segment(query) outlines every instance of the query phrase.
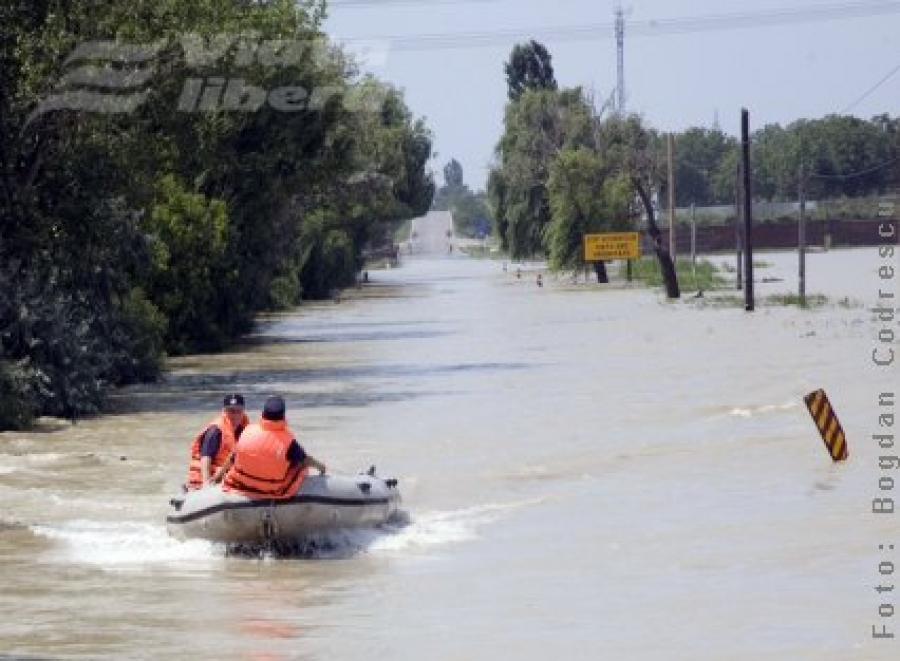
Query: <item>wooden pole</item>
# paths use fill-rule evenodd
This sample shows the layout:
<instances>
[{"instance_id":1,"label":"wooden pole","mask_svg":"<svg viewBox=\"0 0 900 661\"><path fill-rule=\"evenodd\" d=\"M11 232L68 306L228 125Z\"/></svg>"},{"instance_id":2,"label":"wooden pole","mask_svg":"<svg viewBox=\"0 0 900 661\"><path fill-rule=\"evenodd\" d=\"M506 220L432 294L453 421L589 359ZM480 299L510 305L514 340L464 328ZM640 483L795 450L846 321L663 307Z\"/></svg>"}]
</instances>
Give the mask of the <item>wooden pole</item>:
<instances>
[{"instance_id":1,"label":"wooden pole","mask_svg":"<svg viewBox=\"0 0 900 661\"><path fill-rule=\"evenodd\" d=\"M753 253L752 226L752 203L749 132L749 114L747 109L742 109L741 129L742 133L742 164L743 186L744 236L744 263L745 271L744 275L745 311L754 311Z\"/></svg>"},{"instance_id":2,"label":"wooden pole","mask_svg":"<svg viewBox=\"0 0 900 661\"><path fill-rule=\"evenodd\" d=\"M799 276L799 301L801 306L806 306L806 270L805 266L806 238L805 199L805 168L801 165L799 173L799 207L798 240Z\"/></svg>"},{"instance_id":3,"label":"wooden pole","mask_svg":"<svg viewBox=\"0 0 900 661\"><path fill-rule=\"evenodd\" d=\"M742 241L741 240L742 214L742 188L741 165L739 158L736 166L735 189L735 239L736 261L736 289L740 291L743 287Z\"/></svg>"},{"instance_id":4,"label":"wooden pole","mask_svg":"<svg viewBox=\"0 0 900 661\"><path fill-rule=\"evenodd\" d=\"M697 237L695 211L695 205L693 202L690 208L691 230L691 261L692 273L695 285L697 284L696 269L696 249Z\"/></svg>"},{"instance_id":5,"label":"wooden pole","mask_svg":"<svg viewBox=\"0 0 900 661\"><path fill-rule=\"evenodd\" d=\"M676 246L675 225L676 221L675 206L675 184L674 161L674 152L675 148L674 134L670 133L667 136L667 155L668 177L668 193L669 215L669 252L674 264L676 257Z\"/></svg>"}]
</instances>

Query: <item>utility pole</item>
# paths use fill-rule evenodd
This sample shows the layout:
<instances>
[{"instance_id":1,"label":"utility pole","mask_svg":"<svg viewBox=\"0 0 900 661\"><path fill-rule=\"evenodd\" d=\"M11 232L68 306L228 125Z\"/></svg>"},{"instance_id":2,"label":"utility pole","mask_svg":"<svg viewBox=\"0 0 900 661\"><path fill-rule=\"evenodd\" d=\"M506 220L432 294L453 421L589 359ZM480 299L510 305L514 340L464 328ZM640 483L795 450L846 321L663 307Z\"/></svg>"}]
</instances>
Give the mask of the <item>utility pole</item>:
<instances>
[{"instance_id":1,"label":"utility pole","mask_svg":"<svg viewBox=\"0 0 900 661\"><path fill-rule=\"evenodd\" d=\"M670 133L667 136L667 154L668 176L668 194L669 216L669 252L674 264L676 257L676 240L675 233L676 231L675 194L674 152L675 148L674 134Z\"/></svg>"},{"instance_id":2,"label":"utility pole","mask_svg":"<svg viewBox=\"0 0 900 661\"><path fill-rule=\"evenodd\" d=\"M624 114L625 106L624 73L624 13L620 4L618 5L615 14L615 33L617 49L617 88L616 113L620 116Z\"/></svg>"},{"instance_id":3,"label":"utility pole","mask_svg":"<svg viewBox=\"0 0 900 661\"><path fill-rule=\"evenodd\" d=\"M696 253L697 233L695 211L695 203L692 202L690 209L691 231L691 259L692 275L696 286L697 282L696 269Z\"/></svg>"},{"instance_id":4,"label":"utility pole","mask_svg":"<svg viewBox=\"0 0 900 661\"><path fill-rule=\"evenodd\" d=\"M799 197L798 245L799 271L799 302L801 306L806 306L806 281L805 264L806 242L805 201L805 167L800 165L798 189Z\"/></svg>"},{"instance_id":5,"label":"utility pole","mask_svg":"<svg viewBox=\"0 0 900 661\"><path fill-rule=\"evenodd\" d=\"M745 311L754 311L753 255L752 224L752 198L750 168L749 114L747 109L742 109L741 131L742 135L742 161L743 187L744 230L745 268Z\"/></svg>"},{"instance_id":6,"label":"utility pole","mask_svg":"<svg viewBox=\"0 0 900 661\"><path fill-rule=\"evenodd\" d=\"M744 288L742 282L743 276L741 229L742 225L742 186L741 165L740 158L736 164L735 183L735 238L736 260L736 289L740 291Z\"/></svg>"}]
</instances>

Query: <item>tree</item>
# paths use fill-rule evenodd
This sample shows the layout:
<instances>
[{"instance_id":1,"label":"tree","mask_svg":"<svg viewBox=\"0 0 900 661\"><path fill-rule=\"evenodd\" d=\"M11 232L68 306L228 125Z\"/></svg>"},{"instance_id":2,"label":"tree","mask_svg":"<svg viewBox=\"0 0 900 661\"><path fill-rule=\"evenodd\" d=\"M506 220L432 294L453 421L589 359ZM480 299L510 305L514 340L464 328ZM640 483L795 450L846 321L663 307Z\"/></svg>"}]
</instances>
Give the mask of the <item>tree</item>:
<instances>
[{"instance_id":1,"label":"tree","mask_svg":"<svg viewBox=\"0 0 900 661\"><path fill-rule=\"evenodd\" d=\"M444 167L444 178L445 186L449 188L461 188L463 185L463 170L461 164L455 159L451 159Z\"/></svg>"},{"instance_id":2,"label":"tree","mask_svg":"<svg viewBox=\"0 0 900 661\"><path fill-rule=\"evenodd\" d=\"M600 152L582 145L576 148L567 148L560 152L552 164L548 186L551 210L551 220L546 229L550 267L555 270L569 269L574 270L583 265L583 238L585 234L606 231L620 231L629 229L628 206L631 195L630 181L615 172ZM600 262L597 266L601 281L606 281L604 264Z\"/></svg>"},{"instance_id":3,"label":"tree","mask_svg":"<svg viewBox=\"0 0 900 661\"><path fill-rule=\"evenodd\" d=\"M220 200L210 200L201 194L188 192L173 176L169 175L161 179L158 201L152 208L145 224L148 234L153 237L152 252L152 271L148 278L149 294L169 321L166 339L170 352L178 354L197 349L206 350L220 349L226 340L215 316L210 311L218 301L217 292L222 276L222 267L226 244L227 213L225 204Z\"/></svg>"},{"instance_id":4,"label":"tree","mask_svg":"<svg viewBox=\"0 0 900 661\"><path fill-rule=\"evenodd\" d=\"M499 237L501 250L508 252L510 248L507 237L509 229L507 196L508 198L508 188L504 174L499 167L494 167L489 171L487 185L487 203L492 216L494 233Z\"/></svg>"},{"instance_id":5,"label":"tree","mask_svg":"<svg viewBox=\"0 0 900 661\"><path fill-rule=\"evenodd\" d=\"M704 206L729 203L734 199L733 194L734 171L726 178L717 178L717 174L722 163L726 161L729 154L737 151L739 145L737 139L727 136L719 130L712 130L700 128L692 128L676 136L675 165L675 178L676 204L682 207L695 204Z\"/></svg>"},{"instance_id":6,"label":"tree","mask_svg":"<svg viewBox=\"0 0 900 661\"><path fill-rule=\"evenodd\" d=\"M468 190L462 195L454 202L452 208L454 228L456 233L462 236L477 238L482 238L490 233L491 223L491 215L487 203L485 194L481 192L474 194Z\"/></svg>"},{"instance_id":7,"label":"tree","mask_svg":"<svg viewBox=\"0 0 900 661\"><path fill-rule=\"evenodd\" d=\"M428 169L432 136L422 121L412 118L400 93L368 77L358 79L356 65L320 32L324 2L203 0L187 3L178 0L46 1L10 0L0 5L0 287L7 295L0 298L0 428L23 424L39 413L75 415L97 410L109 385L156 377L162 354L220 347L249 329L256 311L297 302L301 292L327 296L331 288L352 282L364 244L390 225L429 209L435 188ZM126 49L147 46L153 78L130 113L114 114L40 105L67 73L97 70L72 57L78 47L112 41ZM181 103L190 80L223 77L242 86L233 102L242 103L261 92L267 101L253 110L183 108ZM299 87L311 93L303 107L276 107L267 91ZM205 39L221 40L225 47L212 64L191 64L192 51L216 50ZM117 62L116 71L138 72L140 64Z\"/></svg>"},{"instance_id":8,"label":"tree","mask_svg":"<svg viewBox=\"0 0 900 661\"><path fill-rule=\"evenodd\" d=\"M807 185L807 196L814 197L859 196L876 193L883 193L895 186L895 169L891 165L899 153L896 138L891 138L892 121L886 116L877 117L870 121L848 116L830 115L823 118L814 120L800 119L785 127L775 124L766 126L753 134L754 152L753 188L755 196L768 200L780 201L796 199L799 170L802 166L810 175Z\"/></svg>"},{"instance_id":9,"label":"tree","mask_svg":"<svg viewBox=\"0 0 900 661\"><path fill-rule=\"evenodd\" d=\"M484 193L473 193L464 182L462 167L456 159L451 159L444 167L444 175L445 185L437 190L432 207L436 210L452 211L453 222L455 232L462 236L481 238L490 232L490 219L491 215Z\"/></svg>"},{"instance_id":10,"label":"tree","mask_svg":"<svg viewBox=\"0 0 900 661\"><path fill-rule=\"evenodd\" d=\"M557 86L551 61L551 56L545 47L534 39L524 44L517 44L512 50L509 61L504 65L508 88L508 96L510 101L517 101L526 90L556 90Z\"/></svg>"},{"instance_id":11,"label":"tree","mask_svg":"<svg viewBox=\"0 0 900 661\"><path fill-rule=\"evenodd\" d=\"M547 184L552 163L560 149L590 144L592 137L591 110L580 88L557 91L545 89L525 91L520 98L507 104L503 133L496 149L499 162L495 170L500 172L489 179L489 189L498 225L504 229L500 237L513 259L527 258L539 253L547 254L544 231L551 218ZM502 204L498 204L502 195Z\"/></svg>"},{"instance_id":12,"label":"tree","mask_svg":"<svg viewBox=\"0 0 900 661\"><path fill-rule=\"evenodd\" d=\"M635 115L610 117L602 123L598 132L598 148L616 163L620 173L629 179L642 206L647 225L646 230L651 239L654 251L660 266L668 298L680 298L680 292L674 262L671 255L663 244L661 232L656 222L654 206L652 200L652 191L657 190L662 179L661 174L660 141L658 136L644 125L641 119Z\"/></svg>"}]
</instances>

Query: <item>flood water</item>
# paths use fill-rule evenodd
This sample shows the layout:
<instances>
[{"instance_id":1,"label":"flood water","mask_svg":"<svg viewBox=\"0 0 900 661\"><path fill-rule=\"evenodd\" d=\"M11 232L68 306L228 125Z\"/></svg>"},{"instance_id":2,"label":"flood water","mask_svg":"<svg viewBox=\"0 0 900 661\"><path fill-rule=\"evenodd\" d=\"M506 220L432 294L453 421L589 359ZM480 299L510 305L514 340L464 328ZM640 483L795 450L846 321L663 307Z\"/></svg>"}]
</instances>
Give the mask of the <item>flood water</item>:
<instances>
[{"instance_id":1,"label":"flood water","mask_svg":"<svg viewBox=\"0 0 900 661\"><path fill-rule=\"evenodd\" d=\"M829 295L826 305L808 310L759 304L757 312L685 299L668 304L658 291L616 284L606 287L545 276L545 287L536 287L533 266L520 278L497 261L410 258L398 269L370 273L371 284L339 303L316 304L264 319L245 347L230 354L176 360L162 384L124 390L114 397L116 413L70 425L48 420L34 433L0 433L0 659L262 659L541 660L713 661L900 659L900 639L873 640L872 626L900 633L900 594L873 588L896 583L892 563L900 564L900 515L872 514L872 499L900 493L878 489L898 471L879 469L877 441L880 392L897 391L898 366L878 367L871 362L879 331L900 328L872 313L880 288L897 291L897 281L880 281L878 267L898 263L869 249L809 255L808 292ZM168 500L185 476L189 440L233 390L244 392L253 413L272 392L286 396L289 421L308 450L335 471L354 473L376 464L379 474L399 478L408 524L332 537L307 557L234 557L207 543L168 539L164 523ZM833 465L802 401L805 393L824 387L848 433L850 460ZM795 255L760 255L758 295L795 290Z\"/></svg>"}]
</instances>

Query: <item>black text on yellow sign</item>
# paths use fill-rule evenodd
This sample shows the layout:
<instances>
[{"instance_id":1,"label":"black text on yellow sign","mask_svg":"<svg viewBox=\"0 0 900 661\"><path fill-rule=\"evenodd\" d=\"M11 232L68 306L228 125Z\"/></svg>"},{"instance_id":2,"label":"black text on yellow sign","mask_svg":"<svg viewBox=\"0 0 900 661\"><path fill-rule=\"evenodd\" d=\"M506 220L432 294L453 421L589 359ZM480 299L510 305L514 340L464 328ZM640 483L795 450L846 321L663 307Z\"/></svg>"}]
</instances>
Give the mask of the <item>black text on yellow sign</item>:
<instances>
[{"instance_id":1,"label":"black text on yellow sign","mask_svg":"<svg viewBox=\"0 0 900 661\"><path fill-rule=\"evenodd\" d=\"M584 234L584 258L586 262L630 259L640 258L639 232L619 232L615 233Z\"/></svg>"},{"instance_id":2,"label":"black text on yellow sign","mask_svg":"<svg viewBox=\"0 0 900 661\"><path fill-rule=\"evenodd\" d=\"M849 455L845 435L836 415L824 391L820 389L805 396L804 400L830 454L834 461L842 461L847 459Z\"/></svg>"}]
</instances>

